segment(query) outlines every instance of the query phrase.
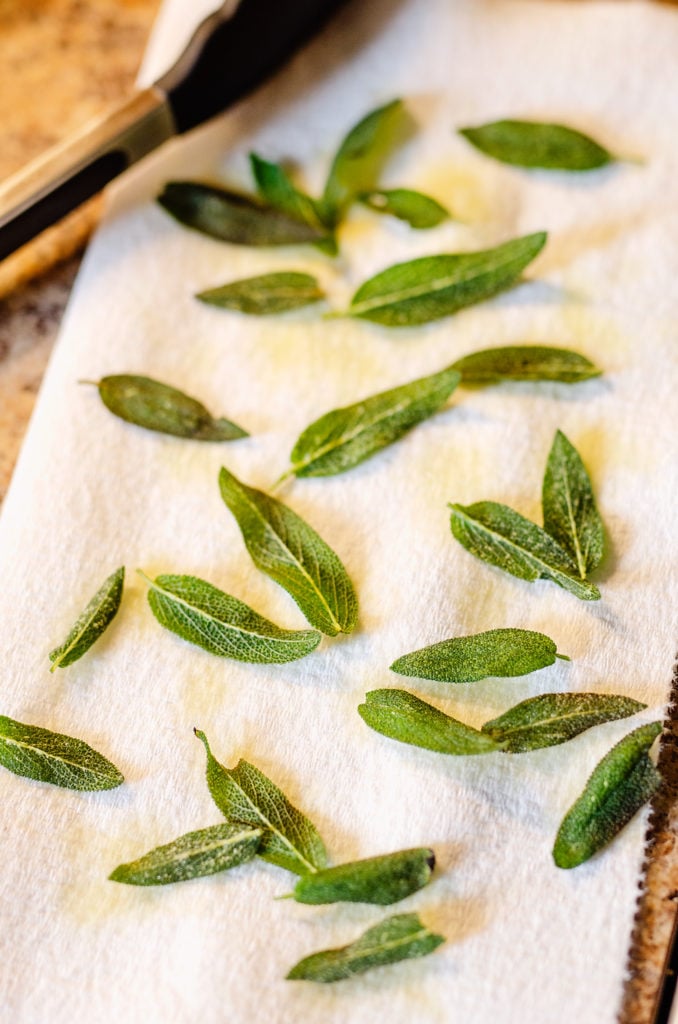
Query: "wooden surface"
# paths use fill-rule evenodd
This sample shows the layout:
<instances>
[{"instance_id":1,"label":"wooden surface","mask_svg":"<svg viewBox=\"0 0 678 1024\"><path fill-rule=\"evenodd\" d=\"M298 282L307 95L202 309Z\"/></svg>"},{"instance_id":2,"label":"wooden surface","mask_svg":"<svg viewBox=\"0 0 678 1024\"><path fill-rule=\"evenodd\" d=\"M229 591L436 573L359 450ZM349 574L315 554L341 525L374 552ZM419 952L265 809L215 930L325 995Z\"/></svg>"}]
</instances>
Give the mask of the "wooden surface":
<instances>
[{"instance_id":1,"label":"wooden surface","mask_svg":"<svg viewBox=\"0 0 678 1024\"><path fill-rule=\"evenodd\" d=\"M0 105L0 180L110 107L130 92L159 0L0 0L0 67L4 68ZM83 243L97 215L96 204L73 219L66 229L60 229L0 268L0 334L0 503L4 496L79 263L79 256L73 254ZM661 759L667 782L655 805L645 893L641 900L621 1024L649 1024L678 900L678 729L674 728L664 740ZM38 278L25 283L41 267L52 266Z\"/></svg>"}]
</instances>

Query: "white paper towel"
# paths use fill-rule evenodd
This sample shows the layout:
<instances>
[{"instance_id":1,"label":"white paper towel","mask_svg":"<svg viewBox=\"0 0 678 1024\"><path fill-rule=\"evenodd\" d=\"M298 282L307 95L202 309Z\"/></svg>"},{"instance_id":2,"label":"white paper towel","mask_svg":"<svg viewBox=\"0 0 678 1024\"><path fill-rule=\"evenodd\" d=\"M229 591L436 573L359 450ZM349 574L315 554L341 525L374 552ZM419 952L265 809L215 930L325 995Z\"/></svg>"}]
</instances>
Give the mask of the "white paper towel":
<instances>
[{"instance_id":1,"label":"white paper towel","mask_svg":"<svg viewBox=\"0 0 678 1024\"><path fill-rule=\"evenodd\" d=\"M76 794L2 773L2 1019L18 1022L317 1022L612 1023L619 1009L646 821L639 815L607 851L572 872L555 869L550 850L560 821L600 757L632 727L661 715L671 675L676 624L675 423L678 238L678 14L641 3L579 5L498 0L376 0L351 6L270 84L217 123L166 150L122 182L80 274L0 523L0 638L3 654L2 714L86 739L124 770L126 785L103 794ZM512 385L456 394L451 407L363 466L337 478L293 482L281 496L339 552L362 601L359 630L288 666L251 666L213 658L159 628L133 569L201 575L289 628L305 625L293 600L254 568L216 486L222 463L251 485L266 488L285 468L294 439L311 420L335 407L436 370L479 348L524 341L573 347L603 367L604 377L579 385ZM204 754L192 727L205 729L218 759L230 766L243 756L264 770L319 827L334 862L429 843L439 856L435 881L391 912L416 911L448 940L436 954L333 986L285 982L285 972L303 955L350 941L390 912L369 906L304 907L272 898L290 889L290 875L260 862L214 878L148 891L107 881L111 869L185 832L220 821L204 783ZM167 178L210 176L249 189L247 152L298 160L309 188L318 191L341 134L366 112L397 95L411 99L421 130L390 166L383 183L421 188L452 208L457 218L428 233L356 209L340 235L342 256L334 263L311 250L252 250L223 245L179 227L151 199ZM290 268L315 272L338 307L367 276L391 263L429 253L479 248L542 228L551 234L526 283L483 305L426 327L397 331L305 313L261 321L203 307L193 293L245 275ZM475 560L451 538L446 502L497 499L538 520L542 471L557 427L576 445L589 469L610 540L597 603L583 603L549 583L520 582ZM647 713L592 730L566 745L524 755L452 759L399 744L368 730L355 711L367 689L403 685L474 726L536 693L570 690L622 693L647 702ZM456 687L398 679L387 670L396 655L444 638L507 625L542 630L572 659L527 677ZM588 129L614 150L645 159L579 177L500 166L472 150L453 128L503 116L550 118ZM227 445L197 444L145 432L116 420L77 379L137 371L180 387L251 431L252 438ZM106 635L83 660L51 677L47 658L103 578L121 563L129 569L122 609Z\"/></svg>"}]
</instances>

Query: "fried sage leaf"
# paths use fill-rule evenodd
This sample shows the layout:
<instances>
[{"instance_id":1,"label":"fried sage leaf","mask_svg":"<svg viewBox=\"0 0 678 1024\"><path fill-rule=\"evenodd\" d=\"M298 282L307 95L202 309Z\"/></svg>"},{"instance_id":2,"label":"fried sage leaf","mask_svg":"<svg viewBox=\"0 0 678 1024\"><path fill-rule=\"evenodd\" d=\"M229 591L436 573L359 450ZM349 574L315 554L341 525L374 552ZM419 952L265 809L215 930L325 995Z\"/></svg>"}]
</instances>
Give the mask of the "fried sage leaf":
<instances>
[{"instance_id":1,"label":"fried sage leaf","mask_svg":"<svg viewBox=\"0 0 678 1024\"><path fill-rule=\"evenodd\" d=\"M257 853L263 859L300 875L305 875L325 868L327 861L325 847L317 830L310 820L290 803L281 790L256 767L241 758L234 768L228 770L213 757L206 735L197 729L195 734L205 746L207 757L206 775L208 788L216 805L228 821L263 829L263 835Z\"/></svg>"},{"instance_id":2,"label":"fried sage leaf","mask_svg":"<svg viewBox=\"0 0 678 1024\"><path fill-rule=\"evenodd\" d=\"M377 212L393 216L406 222L414 229L431 229L450 217L449 212L433 198L417 191L403 188L388 190L377 190L363 194L359 199L362 203Z\"/></svg>"},{"instance_id":3,"label":"fried sage leaf","mask_svg":"<svg viewBox=\"0 0 678 1024\"><path fill-rule=\"evenodd\" d=\"M502 381L539 381L543 380L574 383L600 376L602 372L583 356L571 350L543 346L522 345L491 348L472 353L456 361L453 365L461 374L461 383L466 386L474 386L498 383Z\"/></svg>"},{"instance_id":4,"label":"fried sage leaf","mask_svg":"<svg viewBox=\"0 0 678 1024\"><path fill-rule=\"evenodd\" d=\"M168 385L140 375L121 374L104 377L97 384L101 399L109 410L121 419L149 430L184 438L205 441L226 441L250 436L241 427L224 418L214 418L199 401Z\"/></svg>"},{"instance_id":5,"label":"fried sage leaf","mask_svg":"<svg viewBox=\"0 0 678 1024\"><path fill-rule=\"evenodd\" d=\"M248 196L200 183L188 181L168 182L158 198L159 204L179 222L213 238L231 243L252 246L271 246L317 242L325 237L326 232L318 230L278 209L263 205Z\"/></svg>"},{"instance_id":6,"label":"fried sage leaf","mask_svg":"<svg viewBox=\"0 0 678 1024\"><path fill-rule=\"evenodd\" d=\"M466 755L483 754L501 749L491 737L445 714L407 691L396 689L377 689L366 693L364 704L358 706L358 712L368 726L381 734L408 744L451 755Z\"/></svg>"},{"instance_id":7,"label":"fried sage leaf","mask_svg":"<svg viewBox=\"0 0 678 1024\"><path fill-rule=\"evenodd\" d=\"M188 833L169 843L156 848L134 861L119 865L109 876L110 880L132 885L147 886L168 884L211 875L224 871L253 859L257 853L264 834L263 829L228 823Z\"/></svg>"},{"instance_id":8,"label":"fried sage leaf","mask_svg":"<svg viewBox=\"0 0 678 1024\"><path fill-rule=\"evenodd\" d=\"M117 613L121 602L124 580L124 567L120 567L107 578L91 599L62 644L50 652L49 658L52 663L50 671L68 666L83 656L106 629Z\"/></svg>"},{"instance_id":9,"label":"fried sage leaf","mask_svg":"<svg viewBox=\"0 0 678 1024\"><path fill-rule=\"evenodd\" d=\"M584 171L602 167L616 158L607 150L585 134L564 125L507 119L479 126L460 129L459 133L479 150L501 162L524 167L577 171Z\"/></svg>"},{"instance_id":10,"label":"fried sage leaf","mask_svg":"<svg viewBox=\"0 0 678 1024\"><path fill-rule=\"evenodd\" d=\"M283 629L264 618L243 602L200 579L189 575L160 575L154 581L140 573L149 585L148 601L154 615L160 624L177 635L213 654L251 663L284 663L301 658L315 650L321 639L321 634L315 630L294 631Z\"/></svg>"},{"instance_id":11,"label":"fried sage leaf","mask_svg":"<svg viewBox=\"0 0 678 1024\"><path fill-rule=\"evenodd\" d=\"M653 722L637 729L624 738L606 754L593 771L581 795L566 814L559 829L553 851L553 856L556 866L567 869L575 867L584 862L609 843L651 797L661 784L661 776L648 755L649 748L662 730L661 722Z\"/></svg>"},{"instance_id":12,"label":"fried sage leaf","mask_svg":"<svg viewBox=\"0 0 678 1024\"><path fill-rule=\"evenodd\" d=\"M344 947L322 951L302 959L287 975L287 980L305 980L326 983L342 980L380 966L384 966L404 960L429 954L445 941L444 937L431 931L422 923L416 913L392 916L366 931L359 939Z\"/></svg>"},{"instance_id":13,"label":"fried sage leaf","mask_svg":"<svg viewBox=\"0 0 678 1024\"><path fill-rule=\"evenodd\" d=\"M429 848L416 848L344 864L301 877L295 886L292 895L297 902L315 905L329 904L339 902L354 902L387 905L400 901L425 886L430 880L435 863L435 853Z\"/></svg>"},{"instance_id":14,"label":"fried sage leaf","mask_svg":"<svg viewBox=\"0 0 678 1024\"><path fill-rule=\"evenodd\" d=\"M265 160L254 153L250 153L250 161L258 191L265 202L293 218L308 225L322 236L321 240L314 243L316 247L330 255L337 255L337 244L331 232L323 223L317 203L293 184L284 168L277 164Z\"/></svg>"},{"instance_id":15,"label":"fried sage leaf","mask_svg":"<svg viewBox=\"0 0 678 1024\"><path fill-rule=\"evenodd\" d=\"M400 657L390 666L391 670L401 675L453 683L468 683L491 677L508 677L521 676L553 664L557 657L564 658L557 653L555 643L548 637L538 632L514 628L500 628L473 635L454 638L442 641Z\"/></svg>"},{"instance_id":16,"label":"fried sage leaf","mask_svg":"<svg viewBox=\"0 0 678 1024\"><path fill-rule=\"evenodd\" d=\"M548 459L543 484L542 497L544 528L575 561L579 575L583 579L598 566L603 557L604 543L603 524L597 509L590 479L579 454L562 432L557 430Z\"/></svg>"},{"instance_id":17,"label":"fried sage leaf","mask_svg":"<svg viewBox=\"0 0 678 1024\"><path fill-rule=\"evenodd\" d=\"M501 716L482 725L482 732L488 735L510 753L529 751L564 743L586 730L602 723L630 716L647 706L632 699L616 695L587 693L554 693L541 695L526 700L511 708Z\"/></svg>"},{"instance_id":18,"label":"fried sage leaf","mask_svg":"<svg viewBox=\"0 0 678 1024\"><path fill-rule=\"evenodd\" d=\"M284 504L261 491L244 485L225 468L221 468L219 481L222 498L236 519L248 551L256 566L268 575L291 595L310 623L331 637L340 632L351 632L355 627L358 611L358 600L353 586L343 565L337 555L305 521Z\"/></svg>"},{"instance_id":19,"label":"fried sage leaf","mask_svg":"<svg viewBox=\"0 0 678 1024\"><path fill-rule=\"evenodd\" d=\"M490 250L423 257L387 268L363 284L354 295L346 315L365 319L393 327L416 325L439 319L490 297L514 284L521 273L543 248L547 237L544 231L510 241Z\"/></svg>"},{"instance_id":20,"label":"fried sage leaf","mask_svg":"<svg viewBox=\"0 0 678 1024\"><path fill-rule=\"evenodd\" d=\"M335 475L352 468L401 437L412 428L441 409L459 382L460 376L457 371L448 368L436 374L415 380L393 389L369 397L355 404L327 412L302 432L291 453L292 467L284 476L312 477Z\"/></svg>"},{"instance_id":21,"label":"fried sage leaf","mask_svg":"<svg viewBox=\"0 0 678 1024\"><path fill-rule=\"evenodd\" d=\"M325 297L315 278L307 273L288 271L262 275L229 283L197 294L196 298L208 304L252 315L270 315L297 309L319 301Z\"/></svg>"},{"instance_id":22,"label":"fried sage leaf","mask_svg":"<svg viewBox=\"0 0 678 1024\"><path fill-rule=\"evenodd\" d=\"M477 557L523 580L534 581L541 578L550 580L583 600L598 600L600 593L595 585L579 578L576 564L565 550L543 529L507 506L496 502L484 501L468 506L450 504L452 533L465 548Z\"/></svg>"},{"instance_id":23,"label":"fried sage leaf","mask_svg":"<svg viewBox=\"0 0 678 1024\"><path fill-rule=\"evenodd\" d=\"M24 724L5 716L0 716L0 764L15 774L73 790L94 791L116 788L124 781L123 775L113 764L83 741L36 726Z\"/></svg>"}]
</instances>

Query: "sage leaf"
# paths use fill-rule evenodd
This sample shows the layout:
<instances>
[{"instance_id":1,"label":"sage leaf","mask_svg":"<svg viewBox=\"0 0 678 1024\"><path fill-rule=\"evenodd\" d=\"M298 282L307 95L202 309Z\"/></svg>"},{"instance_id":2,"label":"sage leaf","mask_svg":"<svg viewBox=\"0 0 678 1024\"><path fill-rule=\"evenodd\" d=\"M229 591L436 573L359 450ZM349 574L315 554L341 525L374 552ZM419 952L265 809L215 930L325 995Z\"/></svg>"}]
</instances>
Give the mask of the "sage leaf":
<instances>
[{"instance_id":1,"label":"sage leaf","mask_svg":"<svg viewBox=\"0 0 678 1024\"><path fill-rule=\"evenodd\" d=\"M100 396L106 406L113 414L126 421L149 430L184 438L203 441L226 441L250 436L242 428L225 418L214 418L199 401L168 385L141 375L120 374L104 377L97 384Z\"/></svg>"},{"instance_id":2,"label":"sage leaf","mask_svg":"<svg viewBox=\"0 0 678 1024\"><path fill-rule=\"evenodd\" d=\"M303 630L297 631L282 629L257 613L249 606L205 581L189 575L161 575L152 580L140 573L149 585L148 601L154 615L160 624L185 640L213 654L241 661L264 664L273 663L281 664L301 658L315 650L321 639L321 634L315 630Z\"/></svg>"},{"instance_id":3,"label":"sage leaf","mask_svg":"<svg viewBox=\"0 0 678 1024\"><path fill-rule=\"evenodd\" d=\"M278 164L267 161L254 153L250 153L250 161L258 192L264 201L272 207L308 225L323 237L313 244L329 255L337 255L337 244L332 234L323 222L316 202L294 185L283 167Z\"/></svg>"},{"instance_id":4,"label":"sage leaf","mask_svg":"<svg viewBox=\"0 0 678 1024\"><path fill-rule=\"evenodd\" d=\"M320 206L323 221L332 228L340 221L349 205L361 194L375 188L382 170L393 149L404 140L411 128L411 119L401 99L396 99L369 113L349 131L336 153L328 176Z\"/></svg>"},{"instance_id":5,"label":"sage leaf","mask_svg":"<svg viewBox=\"0 0 678 1024\"><path fill-rule=\"evenodd\" d=\"M377 689L366 693L364 704L358 706L359 714L369 727L382 734L396 740L433 751L457 756L483 754L500 749L491 737L447 715L407 691L396 689Z\"/></svg>"},{"instance_id":6,"label":"sage leaf","mask_svg":"<svg viewBox=\"0 0 678 1024\"><path fill-rule=\"evenodd\" d=\"M265 206L248 196L200 183L189 181L168 182L158 198L159 204L180 223L210 237L230 243L251 246L271 246L317 242L325 237L326 231L320 231L280 210L269 206Z\"/></svg>"},{"instance_id":7,"label":"sage leaf","mask_svg":"<svg viewBox=\"0 0 678 1024\"><path fill-rule=\"evenodd\" d=\"M442 641L400 657L390 666L391 670L401 675L453 683L470 683L490 677L512 677L525 675L554 663L557 657L564 657L557 654L556 645L550 638L538 632L514 628L500 628L473 635L454 638Z\"/></svg>"},{"instance_id":8,"label":"sage leaf","mask_svg":"<svg viewBox=\"0 0 678 1024\"><path fill-rule=\"evenodd\" d=\"M441 409L459 382L460 376L456 370L448 368L436 374L415 380L390 390L368 397L355 404L328 412L308 426L299 437L291 453L291 469L284 476L313 477L335 475L352 468L401 437L415 426Z\"/></svg>"},{"instance_id":9,"label":"sage leaf","mask_svg":"<svg viewBox=\"0 0 678 1024\"><path fill-rule=\"evenodd\" d=\"M209 791L216 805L228 821L241 823L264 831L257 853L263 859L300 875L314 872L324 868L327 862L325 847L316 828L305 815L294 807L277 786L253 765L241 759L233 769L227 769L214 758L207 738L203 732L196 730L196 735L205 747L207 758L206 774Z\"/></svg>"},{"instance_id":10,"label":"sage leaf","mask_svg":"<svg viewBox=\"0 0 678 1024\"><path fill-rule=\"evenodd\" d=\"M344 947L322 951L305 958L295 965L287 975L287 980L305 980L326 983L342 980L380 966L384 966L404 960L429 954L445 941L444 937L429 930L421 921L416 913L393 916L368 929L359 939Z\"/></svg>"},{"instance_id":11,"label":"sage leaf","mask_svg":"<svg viewBox=\"0 0 678 1024\"><path fill-rule=\"evenodd\" d=\"M372 321L391 327L411 326L437 320L490 297L514 284L521 273L543 248L547 237L544 231L512 240L492 249L473 252L427 256L389 267L364 283L353 296L347 315Z\"/></svg>"},{"instance_id":12,"label":"sage leaf","mask_svg":"<svg viewBox=\"0 0 678 1024\"><path fill-rule=\"evenodd\" d=\"M576 352L554 347L521 345L491 348L472 353L456 361L453 365L461 374L461 383L466 386L493 384L503 381L556 381L566 383L575 383L601 375L601 371L585 357Z\"/></svg>"},{"instance_id":13,"label":"sage leaf","mask_svg":"<svg viewBox=\"0 0 678 1024\"><path fill-rule=\"evenodd\" d=\"M557 866L565 869L574 868L587 860L609 843L656 791L661 783L661 776L648 755L649 748L662 730L661 722L654 722L640 727L625 737L609 751L596 767L588 780L582 793L564 817L559 829L553 851L553 857Z\"/></svg>"},{"instance_id":14,"label":"sage leaf","mask_svg":"<svg viewBox=\"0 0 678 1024\"><path fill-rule=\"evenodd\" d=\"M576 130L560 124L545 123L509 119L458 130L471 144L487 155L501 162L524 167L577 171L586 171L604 166L615 159L610 152L588 136Z\"/></svg>"},{"instance_id":15,"label":"sage leaf","mask_svg":"<svg viewBox=\"0 0 678 1024\"><path fill-rule=\"evenodd\" d=\"M263 275L236 281L199 293L195 296L204 303L252 315L267 315L276 314L300 308L321 300L325 297L315 278L307 273L288 271Z\"/></svg>"},{"instance_id":16,"label":"sage leaf","mask_svg":"<svg viewBox=\"0 0 678 1024\"><path fill-rule=\"evenodd\" d=\"M601 592L592 583L579 579L576 565L568 554L545 530L505 505L488 500L468 506L450 504L452 533L465 548L477 557L521 579L533 582L541 578L550 580L583 600L598 600Z\"/></svg>"},{"instance_id":17,"label":"sage leaf","mask_svg":"<svg viewBox=\"0 0 678 1024\"><path fill-rule=\"evenodd\" d=\"M313 529L299 516L281 502L260 491L245 485L226 469L222 467L219 480L222 498L238 523L247 549L256 566L286 590L293 598L310 623L329 636L353 630L357 621L358 603L354 588L340 559Z\"/></svg>"},{"instance_id":18,"label":"sage leaf","mask_svg":"<svg viewBox=\"0 0 678 1024\"><path fill-rule=\"evenodd\" d=\"M575 561L579 575L583 579L598 566L603 557L604 543L603 525L596 506L590 479L579 454L562 432L557 430L548 459L543 484L542 497L544 528Z\"/></svg>"},{"instance_id":19,"label":"sage leaf","mask_svg":"<svg viewBox=\"0 0 678 1024\"><path fill-rule=\"evenodd\" d=\"M264 833L262 829L238 824L222 824L186 834L167 844L158 847L134 861L119 865L109 876L110 880L126 884L144 886L163 885L211 875L224 871L253 859L259 849Z\"/></svg>"},{"instance_id":20,"label":"sage leaf","mask_svg":"<svg viewBox=\"0 0 678 1024\"><path fill-rule=\"evenodd\" d=\"M586 730L602 723L630 716L647 706L632 699L614 695L589 693L552 693L530 698L516 705L499 717L485 723L481 729L509 753L529 751L564 743Z\"/></svg>"},{"instance_id":21,"label":"sage leaf","mask_svg":"<svg viewBox=\"0 0 678 1024\"><path fill-rule=\"evenodd\" d=\"M408 223L413 229L431 229L450 217L448 210L431 197L417 191L403 188L388 190L377 190L363 194L359 199L363 204L376 212L393 216Z\"/></svg>"},{"instance_id":22,"label":"sage leaf","mask_svg":"<svg viewBox=\"0 0 678 1024\"><path fill-rule=\"evenodd\" d=\"M5 716L0 716L0 764L15 774L73 790L94 791L116 788L124 781L123 775L113 764L83 741L36 726L24 724Z\"/></svg>"},{"instance_id":23,"label":"sage leaf","mask_svg":"<svg viewBox=\"0 0 678 1024\"><path fill-rule=\"evenodd\" d=\"M77 620L63 643L50 652L51 672L69 665L81 658L104 632L118 611L122 596L124 580L124 567L120 567L107 578L91 599Z\"/></svg>"},{"instance_id":24,"label":"sage leaf","mask_svg":"<svg viewBox=\"0 0 678 1024\"><path fill-rule=\"evenodd\" d=\"M294 887L293 894L295 900L300 903L318 905L340 902L352 902L389 905L399 901L419 890L429 882L435 863L434 852L428 848L416 848L344 864L301 877Z\"/></svg>"}]
</instances>

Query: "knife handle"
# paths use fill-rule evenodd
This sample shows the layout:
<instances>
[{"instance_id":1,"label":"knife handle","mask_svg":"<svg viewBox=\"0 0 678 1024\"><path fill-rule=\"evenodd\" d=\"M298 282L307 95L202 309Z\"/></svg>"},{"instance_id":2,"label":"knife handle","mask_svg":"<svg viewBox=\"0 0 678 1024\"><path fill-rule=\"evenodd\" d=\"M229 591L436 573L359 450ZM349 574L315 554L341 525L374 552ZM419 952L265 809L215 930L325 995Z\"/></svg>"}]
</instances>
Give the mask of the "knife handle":
<instances>
[{"instance_id":1,"label":"knife handle","mask_svg":"<svg viewBox=\"0 0 678 1024\"><path fill-rule=\"evenodd\" d=\"M176 133L175 123L165 93L158 88L152 87L138 92L107 115L93 122L74 138L49 150L41 157L0 185L0 261L97 193L112 179Z\"/></svg>"}]
</instances>

